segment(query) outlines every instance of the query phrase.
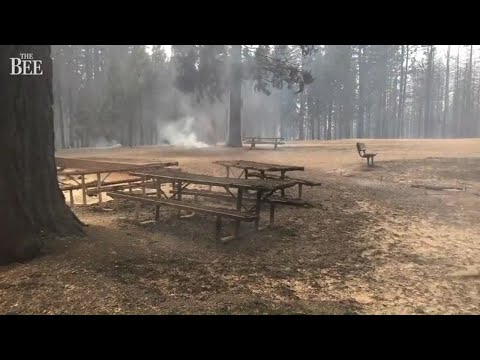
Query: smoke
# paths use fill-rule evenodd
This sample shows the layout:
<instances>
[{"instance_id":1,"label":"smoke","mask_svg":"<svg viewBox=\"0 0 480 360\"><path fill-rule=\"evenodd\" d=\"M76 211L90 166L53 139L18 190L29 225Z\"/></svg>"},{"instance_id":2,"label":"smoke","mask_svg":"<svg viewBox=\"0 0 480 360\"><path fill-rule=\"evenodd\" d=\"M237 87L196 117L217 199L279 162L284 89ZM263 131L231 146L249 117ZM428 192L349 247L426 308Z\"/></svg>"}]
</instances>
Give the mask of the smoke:
<instances>
[{"instance_id":1,"label":"smoke","mask_svg":"<svg viewBox=\"0 0 480 360\"><path fill-rule=\"evenodd\" d=\"M104 136L97 138L94 148L112 148L121 147L122 145L115 140L114 139L110 140L107 140Z\"/></svg>"},{"instance_id":2,"label":"smoke","mask_svg":"<svg viewBox=\"0 0 480 360\"><path fill-rule=\"evenodd\" d=\"M188 148L202 148L210 146L205 143L198 140L193 128L195 122L195 118L191 116L186 116L174 122L171 122L163 126L158 122L158 137L159 143L165 143L176 146L182 146Z\"/></svg>"}]
</instances>

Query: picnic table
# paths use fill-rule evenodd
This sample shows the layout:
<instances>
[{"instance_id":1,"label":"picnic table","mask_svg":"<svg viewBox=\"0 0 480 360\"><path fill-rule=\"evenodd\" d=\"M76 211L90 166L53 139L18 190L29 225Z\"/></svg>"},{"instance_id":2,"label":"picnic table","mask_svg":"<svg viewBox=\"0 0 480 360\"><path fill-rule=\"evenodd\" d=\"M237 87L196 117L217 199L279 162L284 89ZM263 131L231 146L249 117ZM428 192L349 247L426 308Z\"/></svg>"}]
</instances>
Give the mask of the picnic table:
<instances>
[{"instance_id":1,"label":"picnic table","mask_svg":"<svg viewBox=\"0 0 480 360\"><path fill-rule=\"evenodd\" d=\"M178 166L178 162L160 162L136 165L126 164L103 164L99 162L98 165L90 166L90 169L68 170L62 167L57 171L57 177L63 177L74 182L76 184L67 184L62 180L58 179L60 191L69 191L70 195L70 204L72 208L75 205L73 195L73 190L82 190L83 204L87 204L86 196L91 195L98 194L99 202L102 205L102 192L124 188L131 189L137 187L144 180L138 177L134 178L111 181L106 181L109 176L113 173L127 173L135 170L149 168L163 168L173 166ZM96 175L96 181L86 182L84 177L90 175ZM80 176L80 183L75 177ZM91 161L87 163L90 165L95 161Z\"/></svg>"},{"instance_id":2,"label":"picnic table","mask_svg":"<svg viewBox=\"0 0 480 360\"><path fill-rule=\"evenodd\" d=\"M121 198L134 201L138 203L149 203L155 205L155 220L159 221L159 209L161 205L177 208L180 216L182 210L196 211L211 214L217 216L216 227L216 236L219 237L222 218L228 218L235 221L234 234L221 240L225 241L239 237L240 221L255 221L255 230L259 230L260 212L262 203L266 202L267 198L277 190L294 186L296 182L287 180L268 180L233 178L229 178L185 172L180 170L163 168L164 169L145 169L131 172L130 175L141 177L146 181L150 180L156 182L156 191L153 198L149 195L135 195L127 194L116 191L106 193L112 198ZM202 190L187 188L191 185L200 186L218 187L224 190L214 192L220 197L232 199L237 203L235 209L228 209L221 207L205 205L190 201L186 201L182 195L194 195L196 201L198 196L203 196ZM270 202L270 226L273 226L275 206ZM171 183L170 195L162 188L162 184ZM254 207L249 207L244 203L255 201ZM137 206L135 218L138 219L139 206ZM245 194L247 190L255 194Z\"/></svg>"},{"instance_id":3,"label":"picnic table","mask_svg":"<svg viewBox=\"0 0 480 360\"><path fill-rule=\"evenodd\" d=\"M250 137L245 137L244 143L246 144L250 144L250 150L255 149L256 144L269 144L274 145L274 150L276 150L279 144L285 144L284 139L285 138L279 137L266 137L252 136L248 136Z\"/></svg>"},{"instance_id":4,"label":"picnic table","mask_svg":"<svg viewBox=\"0 0 480 360\"><path fill-rule=\"evenodd\" d=\"M250 177L254 177L262 179L278 179L283 180L287 179L293 181L295 181L298 186L298 199L302 199L302 189L303 185L310 186L317 186L321 184L315 182L303 179L293 178L286 175L287 172L292 171L304 171L304 166L287 165L273 164L250 161L242 160L221 160L213 162L226 168L226 177L230 178L230 168L243 169L238 178L244 176L246 180ZM285 193L284 189L281 189L281 194L282 198L285 198ZM274 174L279 173L281 174Z\"/></svg>"},{"instance_id":5,"label":"picnic table","mask_svg":"<svg viewBox=\"0 0 480 360\"><path fill-rule=\"evenodd\" d=\"M242 173L237 177L241 178L243 174L246 180L251 176L259 177L264 180L266 172L280 172L280 179L285 179L285 174L289 171L304 171L304 167L302 166L283 165L264 163L251 161L241 160L220 160L213 163L226 167L227 179L230 175L230 168L234 168L243 169ZM254 173L248 171L251 170L255 171L258 173L252 172Z\"/></svg>"}]
</instances>

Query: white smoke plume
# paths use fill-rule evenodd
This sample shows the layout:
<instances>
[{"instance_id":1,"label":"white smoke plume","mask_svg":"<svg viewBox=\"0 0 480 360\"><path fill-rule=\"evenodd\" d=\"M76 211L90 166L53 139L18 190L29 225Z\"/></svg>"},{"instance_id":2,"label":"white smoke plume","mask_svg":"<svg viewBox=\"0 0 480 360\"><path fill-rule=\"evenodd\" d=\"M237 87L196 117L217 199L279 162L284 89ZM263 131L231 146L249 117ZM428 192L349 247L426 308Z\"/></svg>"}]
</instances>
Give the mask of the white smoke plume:
<instances>
[{"instance_id":1,"label":"white smoke plume","mask_svg":"<svg viewBox=\"0 0 480 360\"><path fill-rule=\"evenodd\" d=\"M176 146L180 146L188 148L202 148L210 146L205 143L198 140L196 135L193 129L195 118L190 116L186 116L178 120L164 125L159 122L158 131L158 137L159 143L165 143Z\"/></svg>"},{"instance_id":2,"label":"white smoke plume","mask_svg":"<svg viewBox=\"0 0 480 360\"><path fill-rule=\"evenodd\" d=\"M95 148L112 148L121 147L122 145L115 140L108 140L104 137L98 137L95 143Z\"/></svg>"}]
</instances>

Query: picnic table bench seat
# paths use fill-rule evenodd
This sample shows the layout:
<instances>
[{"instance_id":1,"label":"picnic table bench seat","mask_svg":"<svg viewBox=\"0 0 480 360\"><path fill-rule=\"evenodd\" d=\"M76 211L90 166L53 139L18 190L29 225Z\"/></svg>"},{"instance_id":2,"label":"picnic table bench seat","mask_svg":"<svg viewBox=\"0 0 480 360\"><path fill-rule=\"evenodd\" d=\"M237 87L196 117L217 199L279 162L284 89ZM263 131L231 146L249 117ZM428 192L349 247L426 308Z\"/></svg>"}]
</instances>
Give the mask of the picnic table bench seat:
<instances>
[{"instance_id":1,"label":"picnic table bench seat","mask_svg":"<svg viewBox=\"0 0 480 360\"><path fill-rule=\"evenodd\" d=\"M252 212L242 212L241 210L229 209L204 205L188 201L173 199L153 198L148 196L127 194L114 191L116 192L107 192L107 195L115 199L118 198L134 201L137 203L135 211L135 220L138 221L139 215L139 203L144 203L156 205L162 205L180 209L188 210L196 212L200 212L216 216L217 218L215 226L215 235L218 240L220 237L222 218L227 218L238 221L251 222L255 221L257 218L256 214ZM232 236L222 239L224 241L230 238L239 236L237 233Z\"/></svg>"},{"instance_id":2,"label":"picnic table bench seat","mask_svg":"<svg viewBox=\"0 0 480 360\"><path fill-rule=\"evenodd\" d=\"M183 195L193 195L196 202L198 196L208 197L234 201L235 200L230 194L217 191L206 190L198 189L186 189L181 191ZM307 201L299 198L297 199L291 199L283 198L279 196L270 196L266 198L265 197L264 201L270 203L288 205L303 207L311 207L312 205ZM243 195L243 200L252 202L256 201L256 197L247 195ZM178 192L175 190L171 190L170 193L175 195Z\"/></svg>"}]
</instances>

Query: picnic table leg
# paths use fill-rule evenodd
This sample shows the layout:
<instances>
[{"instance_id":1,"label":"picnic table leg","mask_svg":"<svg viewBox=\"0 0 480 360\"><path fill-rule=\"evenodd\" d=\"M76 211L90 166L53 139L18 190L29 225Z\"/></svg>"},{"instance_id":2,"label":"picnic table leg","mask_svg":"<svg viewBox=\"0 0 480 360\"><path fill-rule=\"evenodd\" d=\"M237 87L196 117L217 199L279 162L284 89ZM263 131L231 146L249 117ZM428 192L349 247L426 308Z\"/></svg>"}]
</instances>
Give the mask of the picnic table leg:
<instances>
[{"instance_id":1,"label":"picnic table leg","mask_svg":"<svg viewBox=\"0 0 480 360\"><path fill-rule=\"evenodd\" d=\"M374 166L374 157L371 157L371 165Z\"/></svg>"},{"instance_id":2,"label":"picnic table leg","mask_svg":"<svg viewBox=\"0 0 480 360\"><path fill-rule=\"evenodd\" d=\"M298 184L298 189L299 199L303 198L302 197L302 190L303 184L299 183L301 184Z\"/></svg>"},{"instance_id":3,"label":"picnic table leg","mask_svg":"<svg viewBox=\"0 0 480 360\"><path fill-rule=\"evenodd\" d=\"M248 179L248 169L245 169L245 179Z\"/></svg>"},{"instance_id":4,"label":"picnic table leg","mask_svg":"<svg viewBox=\"0 0 480 360\"><path fill-rule=\"evenodd\" d=\"M160 190L161 188L160 179L156 179L156 198L157 200L160 199ZM159 221L159 204L155 205L155 221Z\"/></svg>"},{"instance_id":5,"label":"picnic table leg","mask_svg":"<svg viewBox=\"0 0 480 360\"><path fill-rule=\"evenodd\" d=\"M146 179L142 178L142 184L141 182L142 191L142 195L146 195L145 180Z\"/></svg>"},{"instance_id":6,"label":"picnic table leg","mask_svg":"<svg viewBox=\"0 0 480 360\"><path fill-rule=\"evenodd\" d=\"M181 189L182 191L182 182L178 181L180 182L177 182L177 198L180 202L182 198ZM181 209L179 209L178 211L178 215L180 218L181 214Z\"/></svg>"},{"instance_id":7,"label":"picnic table leg","mask_svg":"<svg viewBox=\"0 0 480 360\"><path fill-rule=\"evenodd\" d=\"M97 175L97 186L98 190L100 188L102 183L101 178L100 172L98 172ZM99 204L101 207L102 203L102 193L100 192L98 192L98 198Z\"/></svg>"},{"instance_id":8,"label":"picnic table leg","mask_svg":"<svg viewBox=\"0 0 480 360\"><path fill-rule=\"evenodd\" d=\"M274 150L278 149L277 148L277 139L275 139Z\"/></svg>"},{"instance_id":9,"label":"picnic table leg","mask_svg":"<svg viewBox=\"0 0 480 360\"><path fill-rule=\"evenodd\" d=\"M230 168L228 165L226 168L227 176L225 177L229 178L230 174Z\"/></svg>"},{"instance_id":10,"label":"picnic table leg","mask_svg":"<svg viewBox=\"0 0 480 360\"><path fill-rule=\"evenodd\" d=\"M237 210L240 211L241 211L242 206L243 194L243 189L241 188L239 188L237 194ZM240 220L235 220L234 229L234 238L237 238L239 234L240 226Z\"/></svg>"},{"instance_id":11,"label":"picnic table leg","mask_svg":"<svg viewBox=\"0 0 480 360\"><path fill-rule=\"evenodd\" d=\"M86 193L85 176L86 175L81 175L82 189L83 205L86 206L87 204Z\"/></svg>"},{"instance_id":12,"label":"picnic table leg","mask_svg":"<svg viewBox=\"0 0 480 360\"><path fill-rule=\"evenodd\" d=\"M282 170L281 173L280 179L283 180L285 179L285 170ZM285 191L282 187L281 192L281 197L284 198L285 198Z\"/></svg>"},{"instance_id":13,"label":"picnic table leg","mask_svg":"<svg viewBox=\"0 0 480 360\"><path fill-rule=\"evenodd\" d=\"M74 208L74 203L73 190L69 190L70 200L70 204L71 208Z\"/></svg>"},{"instance_id":14,"label":"picnic table leg","mask_svg":"<svg viewBox=\"0 0 480 360\"><path fill-rule=\"evenodd\" d=\"M261 208L261 199L262 193L261 191L257 191L256 201L255 214L256 215L255 222L255 230L258 231L259 229L260 214Z\"/></svg>"}]
</instances>

